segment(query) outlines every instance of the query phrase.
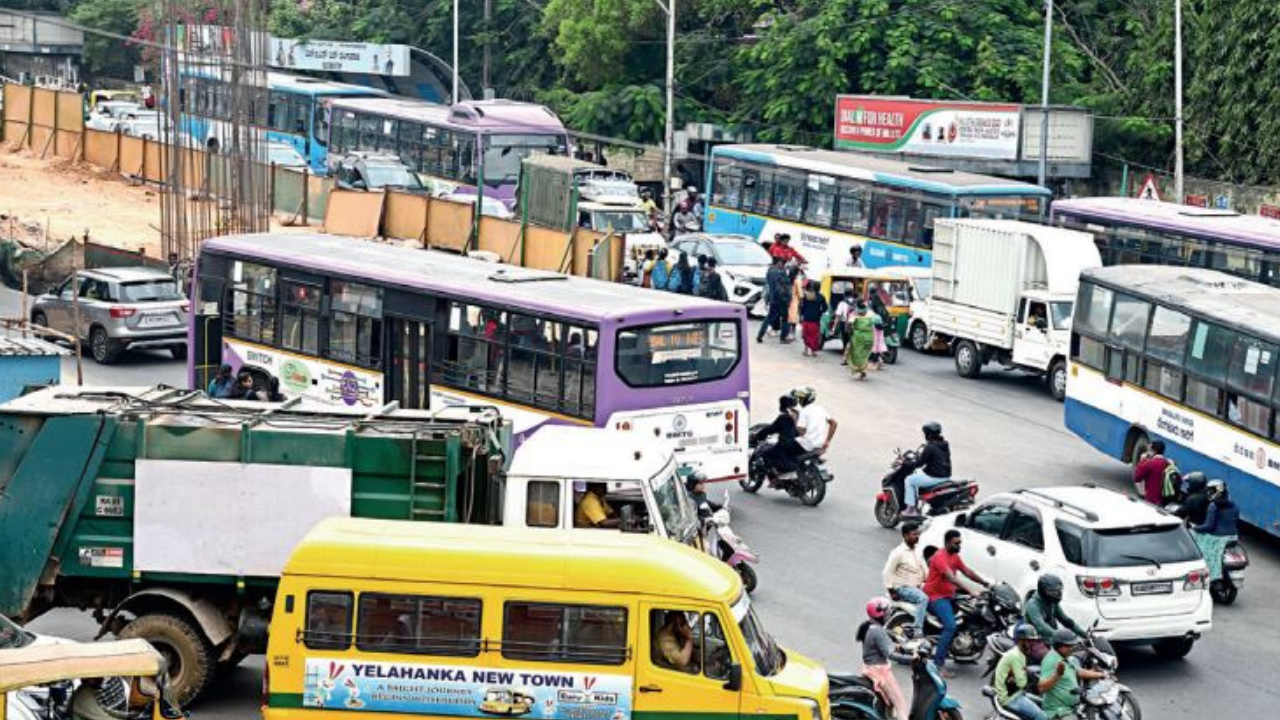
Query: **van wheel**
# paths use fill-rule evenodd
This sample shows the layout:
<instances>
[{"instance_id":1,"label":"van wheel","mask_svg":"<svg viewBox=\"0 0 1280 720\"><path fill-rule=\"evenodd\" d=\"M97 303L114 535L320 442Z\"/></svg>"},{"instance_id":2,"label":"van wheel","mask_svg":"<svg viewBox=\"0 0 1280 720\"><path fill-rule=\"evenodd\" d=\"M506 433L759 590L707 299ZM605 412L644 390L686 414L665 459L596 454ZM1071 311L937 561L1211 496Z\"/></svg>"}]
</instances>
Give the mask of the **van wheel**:
<instances>
[{"instance_id":1,"label":"van wheel","mask_svg":"<svg viewBox=\"0 0 1280 720\"><path fill-rule=\"evenodd\" d=\"M1186 657L1191 650L1194 644L1194 639L1185 637L1171 638L1158 641L1153 644L1153 648L1156 654L1162 659L1170 661L1180 660Z\"/></svg>"},{"instance_id":2,"label":"van wheel","mask_svg":"<svg viewBox=\"0 0 1280 720\"><path fill-rule=\"evenodd\" d=\"M199 630L185 619L169 614L158 613L141 616L129 623L119 634L120 639L141 638L152 644L165 659L169 678L169 686L178 705L185 706L202 693L215 678L216 660L214 649Z\"/></svg>"},{"instance_id":3,"label":"van wheel","mask_svg":"<svg viewBox=\"0 0 1280 720\"><path fill-rule=\"evenodd\" d=\"M1060 402L1064 401L1066 392L1067 376L1067 369L1065 360L1058 359L1051 365L1047 378L1050 393L1054 399Z\"/></svg>"},{"instance_id":4,"label":"van wheel","mask_svg":"<svg viewBox=\"0 0 1280 720\"><path fill-rule=\"evenodd\" d=\"M976 344L968 340L963 340L958 343L955 352L955 364L958 375L970 379L979 377L984 363L980 352Z\"/></svg>"}]
</instances>

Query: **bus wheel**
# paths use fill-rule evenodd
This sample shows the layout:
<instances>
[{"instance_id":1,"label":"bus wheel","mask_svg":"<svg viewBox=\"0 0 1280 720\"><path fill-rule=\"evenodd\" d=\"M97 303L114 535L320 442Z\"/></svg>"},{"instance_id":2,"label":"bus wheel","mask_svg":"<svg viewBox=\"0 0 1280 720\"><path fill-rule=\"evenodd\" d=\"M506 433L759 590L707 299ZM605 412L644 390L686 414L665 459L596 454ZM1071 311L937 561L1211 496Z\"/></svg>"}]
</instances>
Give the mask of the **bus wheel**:
<instances>
[{"instance_id":1,"label":"bus wheel","mask_svg":"<svg viewBox=\"0 0 1280 720\"><path fill-rule=\"evenodd\" d=\"M206 689L215 676L216 658L213 648L198 629L184 618L162 613L142 615L129 623L119 634L120 639L140 638L149 642L164 656L169 675L169 686L178 705L185 706Z\"/></svg>"}]
</instances>

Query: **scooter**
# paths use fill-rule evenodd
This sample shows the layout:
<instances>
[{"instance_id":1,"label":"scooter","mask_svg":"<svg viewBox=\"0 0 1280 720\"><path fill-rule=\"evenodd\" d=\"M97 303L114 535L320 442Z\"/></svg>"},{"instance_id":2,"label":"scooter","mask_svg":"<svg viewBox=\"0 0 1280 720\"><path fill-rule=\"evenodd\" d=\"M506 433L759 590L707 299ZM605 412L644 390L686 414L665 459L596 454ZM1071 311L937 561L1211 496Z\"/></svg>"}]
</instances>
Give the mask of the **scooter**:
<instances>
[{"instance_id":1,"label":"scooter","mask_svg":"<svg viewBox=\"0 0 1280 720\"><path fill-rule=\"evenodd\" d=\"M702 521L703 539L703 546L707 553L729 565L741 577L745 591L751 594L757 586L758 578L753 565L758 562L758 556L730 527L731 516L729 508L730 496L726 490L723 503L719 509L713 511L709 503L703 503L698 509L699 516Z\"/></svg>"},{"instance_id":2,"label":"scooter","mask_svg":"<svg viewBox=\"0 0 1280 720\"><path fill-rule=\"evenodd\" d=\"M804 453L795 459L797 469L794 477L784 477L766 460L766 453L776 442L776 436L758 439L759 432L766 426L761 424L751 427L749 445L752 450L747 477L739 481L742 488L749 493L756 493L767 481L771 487L782 490L799 499L806 506L813 507L821 503L825 496L826 489L825 485L835 479L827 469L819 453L815 452Z\"/></svg>"},{"instance_id":3,"label":"scooter","mask_svg":"<svg viewBox=\"0 0 1280 720\"><path fill-rule=\"evenodd\" d=\"M911 665L912 671L912 698L908 720L963 720L959 702L947 694L947 683L931 659L934 649L930 642L922 642L916 647ZM851 674L828 674L831 715L838 720L888 720L891 716L885 702L875 690L873 682L864 676Z\"/></svg>"},{"instance_id":4,"label":"scooter","mask_svg":"<svg viewBox=\"0 0 1280 720\"><path fill-rule=\"evenodd\" d=\"M874 509L875 518L884 528L894 528L901 522L907 477L912 473L919 456L919 451L897 449L890 472L883 477L881 491L877 494ZM919 496L925 507L924 515L935 516L968 508L974 504L979 490L978 482L970 479L953 479L921 492Z\"/></svg>"},{"instance_id":5,"label":"scooter","mask_svg":"<svg viewBox=\"0 0 1280 720\"><path fill-rule=\"evenodd\" d=\"M1250 563L1247 551L1239 540L1233 540L1226 545L1223 553L1221 577L1210 580L1210 595L1215 602L1225 605L1229 605L1235 602L1240 588L1244 587L1244 571Z\"/></svg>"},{"instance_id":6,"label":"scooter","mask_svg":"<svg viewBox=\"0 0 1280 720\"><path fill-rule=\"evenodd\" d=\"M829 699L832 717L838 720L888 720L890 714L883 698L876 692L873 681L863 675L853 674L828 673Z\"/></svg>"}]
</instances>

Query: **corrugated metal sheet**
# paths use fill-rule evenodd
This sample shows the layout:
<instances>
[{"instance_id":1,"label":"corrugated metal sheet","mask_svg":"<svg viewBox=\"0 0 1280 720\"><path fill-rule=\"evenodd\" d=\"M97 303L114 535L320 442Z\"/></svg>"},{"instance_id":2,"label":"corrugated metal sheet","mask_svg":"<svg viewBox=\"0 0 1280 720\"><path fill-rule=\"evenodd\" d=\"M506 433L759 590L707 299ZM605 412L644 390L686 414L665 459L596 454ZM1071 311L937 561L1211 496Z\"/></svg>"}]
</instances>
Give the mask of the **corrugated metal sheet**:
<instances>
[{"instance_id":1,"label":"corrugated metal sheet","mask_svg":"<svg viewBox=\"0 0 1280 720\"><path fill-rule=\"evenodd\" d=\"M70 354L71 350L46 341L34 338L23 338L4 335L0 335L0 357L7 356L35 356L66 355Z\"/></svg>"}]
</instances>

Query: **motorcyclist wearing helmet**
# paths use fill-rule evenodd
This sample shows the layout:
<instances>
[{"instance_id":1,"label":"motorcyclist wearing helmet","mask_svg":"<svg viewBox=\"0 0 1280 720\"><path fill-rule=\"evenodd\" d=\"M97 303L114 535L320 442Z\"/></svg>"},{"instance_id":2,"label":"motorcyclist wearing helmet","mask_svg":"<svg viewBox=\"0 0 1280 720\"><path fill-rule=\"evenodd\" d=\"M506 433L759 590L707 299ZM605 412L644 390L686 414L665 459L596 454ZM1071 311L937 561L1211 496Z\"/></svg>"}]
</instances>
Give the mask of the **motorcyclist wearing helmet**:
<instances>
[{"instance_id":1,"label":"motorcyclist wearing helmet","mask_svg":"<svg viewBox=\"0 0 1280 720\"><path fill-rule=\"evenodd\" d=\"M795 458L804 453L804 448L798 443L798 433L797 418L799 413L797 400L788 393L779 398L779 414L773 422L756 433L752 440L759 442L772 435L777 435L777 442L763 452L763 458L771 467L780 473L780 479L795 478L796 464Z\"/></svg>"},{"instance_id":2,"label":"motorcyclist wearing helmet","mask_svg":"<svg viewBox=\"0 0 1280 720\"><path fill-rule=\"evenodd\" d=\"M1051 719L1075 716L1075 710L1080 701L1080 680L1094 680L1104 678L1106 673L1080 668L1072 653L1079 641L1078 636L1070 630L1063 628L1051 635L1053 649L1046 655L1041 665L1041 678L1037 686L1042 695L1042 708L1046 718Z\"/></svg>"},{"instance_id":3,"label":"motorcyclist wearing helmet","mask_svg":"<svg viewBox=\"0 0 1280 720\"><path fill-rule=\"evenodd\" d=\"M1064 582L1056 575L1047 572L1038 579L1036 590L1027 601L1024 610L1024 622L1034 627L1042 638L1049 638L1061 628L1065 628L1080 636L1085 634L1084 629L1067 615L1061 607L1064 591ZM1034 643L1030 656L1033 662L1038 662L1048 653L1048 648L1043 641Z\"/></svg>"},{"instance_id":4,"label":"motorcyclist wearing helmet","mask_svg":"<svg viewBox=\"0 0 1280 720\"><path fill-rule=\"evenodd\" d=\"M891 604L889 598L878 596L870 599L866 605L867 620L859 626L856 637L862 646L863 674L872 681L876 691L889 707L891 715L896 720L907 720L909 708L904 695L893 674L890 661L908 665L912 660L911 654L902 652L892 643L884 626Z\"/></svg>"},{"instance_id":5,"label":"motorcyclist wearing helmet","mask_svg":"<svg viewBox=\"0 0 1280 720\"><path fill-rule=\"evenodd\" d=\"M939 423L931 421L922 426L925 443L911 469L914 471L906 480L904 516L919 515L917 507L920 491L934 487L950 480L952 473L952 469L949 445L942 434L942 427Z\"/></svg>"},{"instance_id":6,"label":"motorcyclist wearing helmet","mask_svg":"<svg viewBox=\"0 0 1280 720\"><path fill-rule=\"evenodd\" d=\"M996 666L993 681L996 699L1000 706L1026 720L1045 720L1045 714L1036 703L1027 696L1028 686L1027 666L1029 654L1032 647L1040 642L1040 635L1035 626L1021 622L1014 629L1015 646L1004 653Z\"/></svg>"},{"instance_id":7,"label":"motorcyclist wearing helmet","mask_svg":"<svg viewBox=\"0 0 1280 720\"><path fill-rule=\"evenodd\" d=\"M816 391L806 386L793 389L790 394L798 402L799 412L797 420L798 432L798 441L806 452L816 452L820 455L826 454L839 424L823 407L816 403Z\"/></svg>"},{"instance_id":8,"label":"motorcyclist wearing helmet","mask_svg":"<svg viewBox=\"0 0 1280 720\"><path fill-rule=\"evenodd\" d=\"M1240 515L1239 508L1230 498L1225 482L1216 478L1207 484L1206 492L1209 503L1204 522L1192 527L1192 536L1205 558L1210 579L1222 578L1222 559L1227 545L1237 538Z\"/></svg>"},{"instance_id":9,"label":"motorcyclist wearing helmet","mask_svg":"<svg viewBox=\"0 0 1280 720\"><path fill-rule=\"evenodd\" d=\"M708 506L712 512L719 510L722 506L709 500L705 488L706 474L701 471L695 471L688 476L685 481L686 488L693 502L695 508L701 514L703 505Z\"/></svg>"},{"instance_id":10,"label":"motorcyclist wearing helmet","mask_svg":"<svg viewBox=\"0 0 1280 720\"><path fill-rule=\"evenodd\" d=\"M1178 516L1189 522L1193 527L1205 523L1209 505L1207 486L1208 482L1203 472L1193 471L1182 477L1184 498L1177 512Z\"/></svg>"}]
</instances>

